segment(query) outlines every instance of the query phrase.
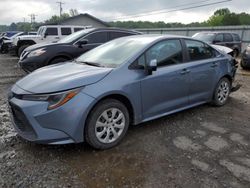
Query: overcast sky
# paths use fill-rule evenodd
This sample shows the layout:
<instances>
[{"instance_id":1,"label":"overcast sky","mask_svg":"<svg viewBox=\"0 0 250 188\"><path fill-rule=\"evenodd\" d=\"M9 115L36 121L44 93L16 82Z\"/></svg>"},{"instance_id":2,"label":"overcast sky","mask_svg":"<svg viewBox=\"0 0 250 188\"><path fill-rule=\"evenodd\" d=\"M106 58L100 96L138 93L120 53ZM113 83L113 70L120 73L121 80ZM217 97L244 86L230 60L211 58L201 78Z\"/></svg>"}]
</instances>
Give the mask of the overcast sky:
<instances>
[{"instance_id":1,"label":"overcast sky","mask_svg":"<svg viewBox=\"0 0 250 188\"><path fill-rule=\"evenodd\" d=\"M69 9L77 9L79 13L88 13L105 21L110 21L116 19L124 21L125 20L143 20L154 21L177 22L187 23L204 21L212 15L214 11L220 8L228 8L232 11L239 13L240 12L245 12L250 13L250 0L233 0L229 2L203 7L187 10L179 10L182 9L193 6L197 6L227 0L150 0L152 1L146 0L61 0L66 4L63 4L63 12L69 12ZM49 18L53 15L59 15L59 7L56 2L60 0L0 0L0 24L9 24L13 22L19 22L25 19L30 22L29 14L37 14L36 21L43 21ZM166 11L162 13L151 11L158 11L160 10ZM179 11L172 12L169 10L176 10L177 8ZM143 13L141 17L137 15ZM146 12L149 16L144 16ZM135 15L137 16L130 16Z\"/></svg>"}]
</instances>

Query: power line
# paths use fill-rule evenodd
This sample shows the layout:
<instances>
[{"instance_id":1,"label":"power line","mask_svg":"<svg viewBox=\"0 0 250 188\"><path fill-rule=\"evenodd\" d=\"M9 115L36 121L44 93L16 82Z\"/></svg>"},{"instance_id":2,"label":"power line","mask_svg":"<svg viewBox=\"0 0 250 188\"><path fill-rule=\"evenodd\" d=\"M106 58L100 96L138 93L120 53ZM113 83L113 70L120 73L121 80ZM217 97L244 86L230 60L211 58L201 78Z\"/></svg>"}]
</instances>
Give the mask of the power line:
<instances>
[{"instance_id":1,"label":"power line","mask_svg":"<svg viewBox=\"0 0 250 188\"><path fill-rule=\"evenodd\" d=\"M63 8L62 10L62 5L66 3L60 1L55 3L59 4L60 12L60 18L62 16L62 12Z\"/></svg>"},{"instance_id":2,"label":"power line","mask_svg":"<svg viewBox=\"0 0 250 188\"><path fill-rule=\"evenodd\" d=\"M176 9L177 7L182 7L184 6L198 4L210 1L212 0L202 0L204 1L197 2L186 4L184 4L169 8L165 9L161 9L156 11L143 12L143 13L127 15L125 16L118 17L115 19L112 20L115 21L123 19L133 18L147 16L152 15L165 13L169 13L184 10L188 10L203 7L219 4L232 1L233 0L224 0L208 3L194 6L190 6L182 8ZM174 7L175 9L173 9Z\"/></svg>"}]
</instances>

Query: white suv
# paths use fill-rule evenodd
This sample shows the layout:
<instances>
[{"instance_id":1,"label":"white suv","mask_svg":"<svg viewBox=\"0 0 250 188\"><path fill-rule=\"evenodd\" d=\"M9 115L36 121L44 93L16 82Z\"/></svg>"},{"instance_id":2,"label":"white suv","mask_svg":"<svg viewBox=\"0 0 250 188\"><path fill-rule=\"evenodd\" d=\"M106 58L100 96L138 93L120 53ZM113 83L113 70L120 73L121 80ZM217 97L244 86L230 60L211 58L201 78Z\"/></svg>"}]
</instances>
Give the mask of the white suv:
<instances>
[{"instance_id":1,"label":"white suv","mask_svg":"<svg viewBox=\"0 0 250 188\"><path fill-rule=\"evenodd\" d=\"M15 38L12 44L12 49L10 50L16 54L16 55L20 56L24 49L31 45L37 44L40 43L46 43L55 42L65 37L66 36L83 29L89 28L91 26L78 26L58 25L48 25L46 26L42 26L38 29L37 34L38 35L26 35L20 36Z\"/></svg>"}]
</instances>

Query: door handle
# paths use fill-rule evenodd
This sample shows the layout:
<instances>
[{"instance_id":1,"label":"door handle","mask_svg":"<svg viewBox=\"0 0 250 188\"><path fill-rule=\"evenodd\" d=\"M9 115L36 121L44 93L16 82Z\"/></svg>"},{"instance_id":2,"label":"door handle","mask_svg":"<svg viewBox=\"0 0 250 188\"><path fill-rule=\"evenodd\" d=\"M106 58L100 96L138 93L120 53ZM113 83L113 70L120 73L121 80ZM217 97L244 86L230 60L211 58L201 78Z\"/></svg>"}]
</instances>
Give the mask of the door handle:
<instances>
[{"instance_id":1,"label":"door handle","mask_svg":"<svg viewBox=\"0 0 250 188\"><path fill-rule=\"evenodd\" d=\"M213 68L218 66L218 63L214 63L210 66Z\"/></svg>"},{"instance_id":2,"label":"door handle","mask_svg":"<svg viewBox=\"0 0 250 188\"><path fill-rule=\"evenodd\" d=\"M180 74L182 75L187 74L191 71L185 68L183 69L182 70Z\"/></svg>"}]
</instances>

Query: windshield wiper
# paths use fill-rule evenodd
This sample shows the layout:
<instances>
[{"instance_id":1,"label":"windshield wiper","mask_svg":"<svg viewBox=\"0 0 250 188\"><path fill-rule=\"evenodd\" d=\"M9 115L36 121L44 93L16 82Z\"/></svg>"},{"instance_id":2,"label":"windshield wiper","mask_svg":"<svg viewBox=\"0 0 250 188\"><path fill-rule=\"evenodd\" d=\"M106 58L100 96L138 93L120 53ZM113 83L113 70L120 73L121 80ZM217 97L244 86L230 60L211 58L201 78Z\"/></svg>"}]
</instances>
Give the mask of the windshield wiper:
<instances>
[{"instance_id":1,"label":"windshield wiper","mask_svg":"<svg viewBox=\"0 0 250 188\"><path fill-rule=\"evenodd\" d=\"M92 62L79 61L75 60L75 62L81 63L92 66L100 67L104 67L104 66L98 63Z\"/></svg>"}]
</instances>

